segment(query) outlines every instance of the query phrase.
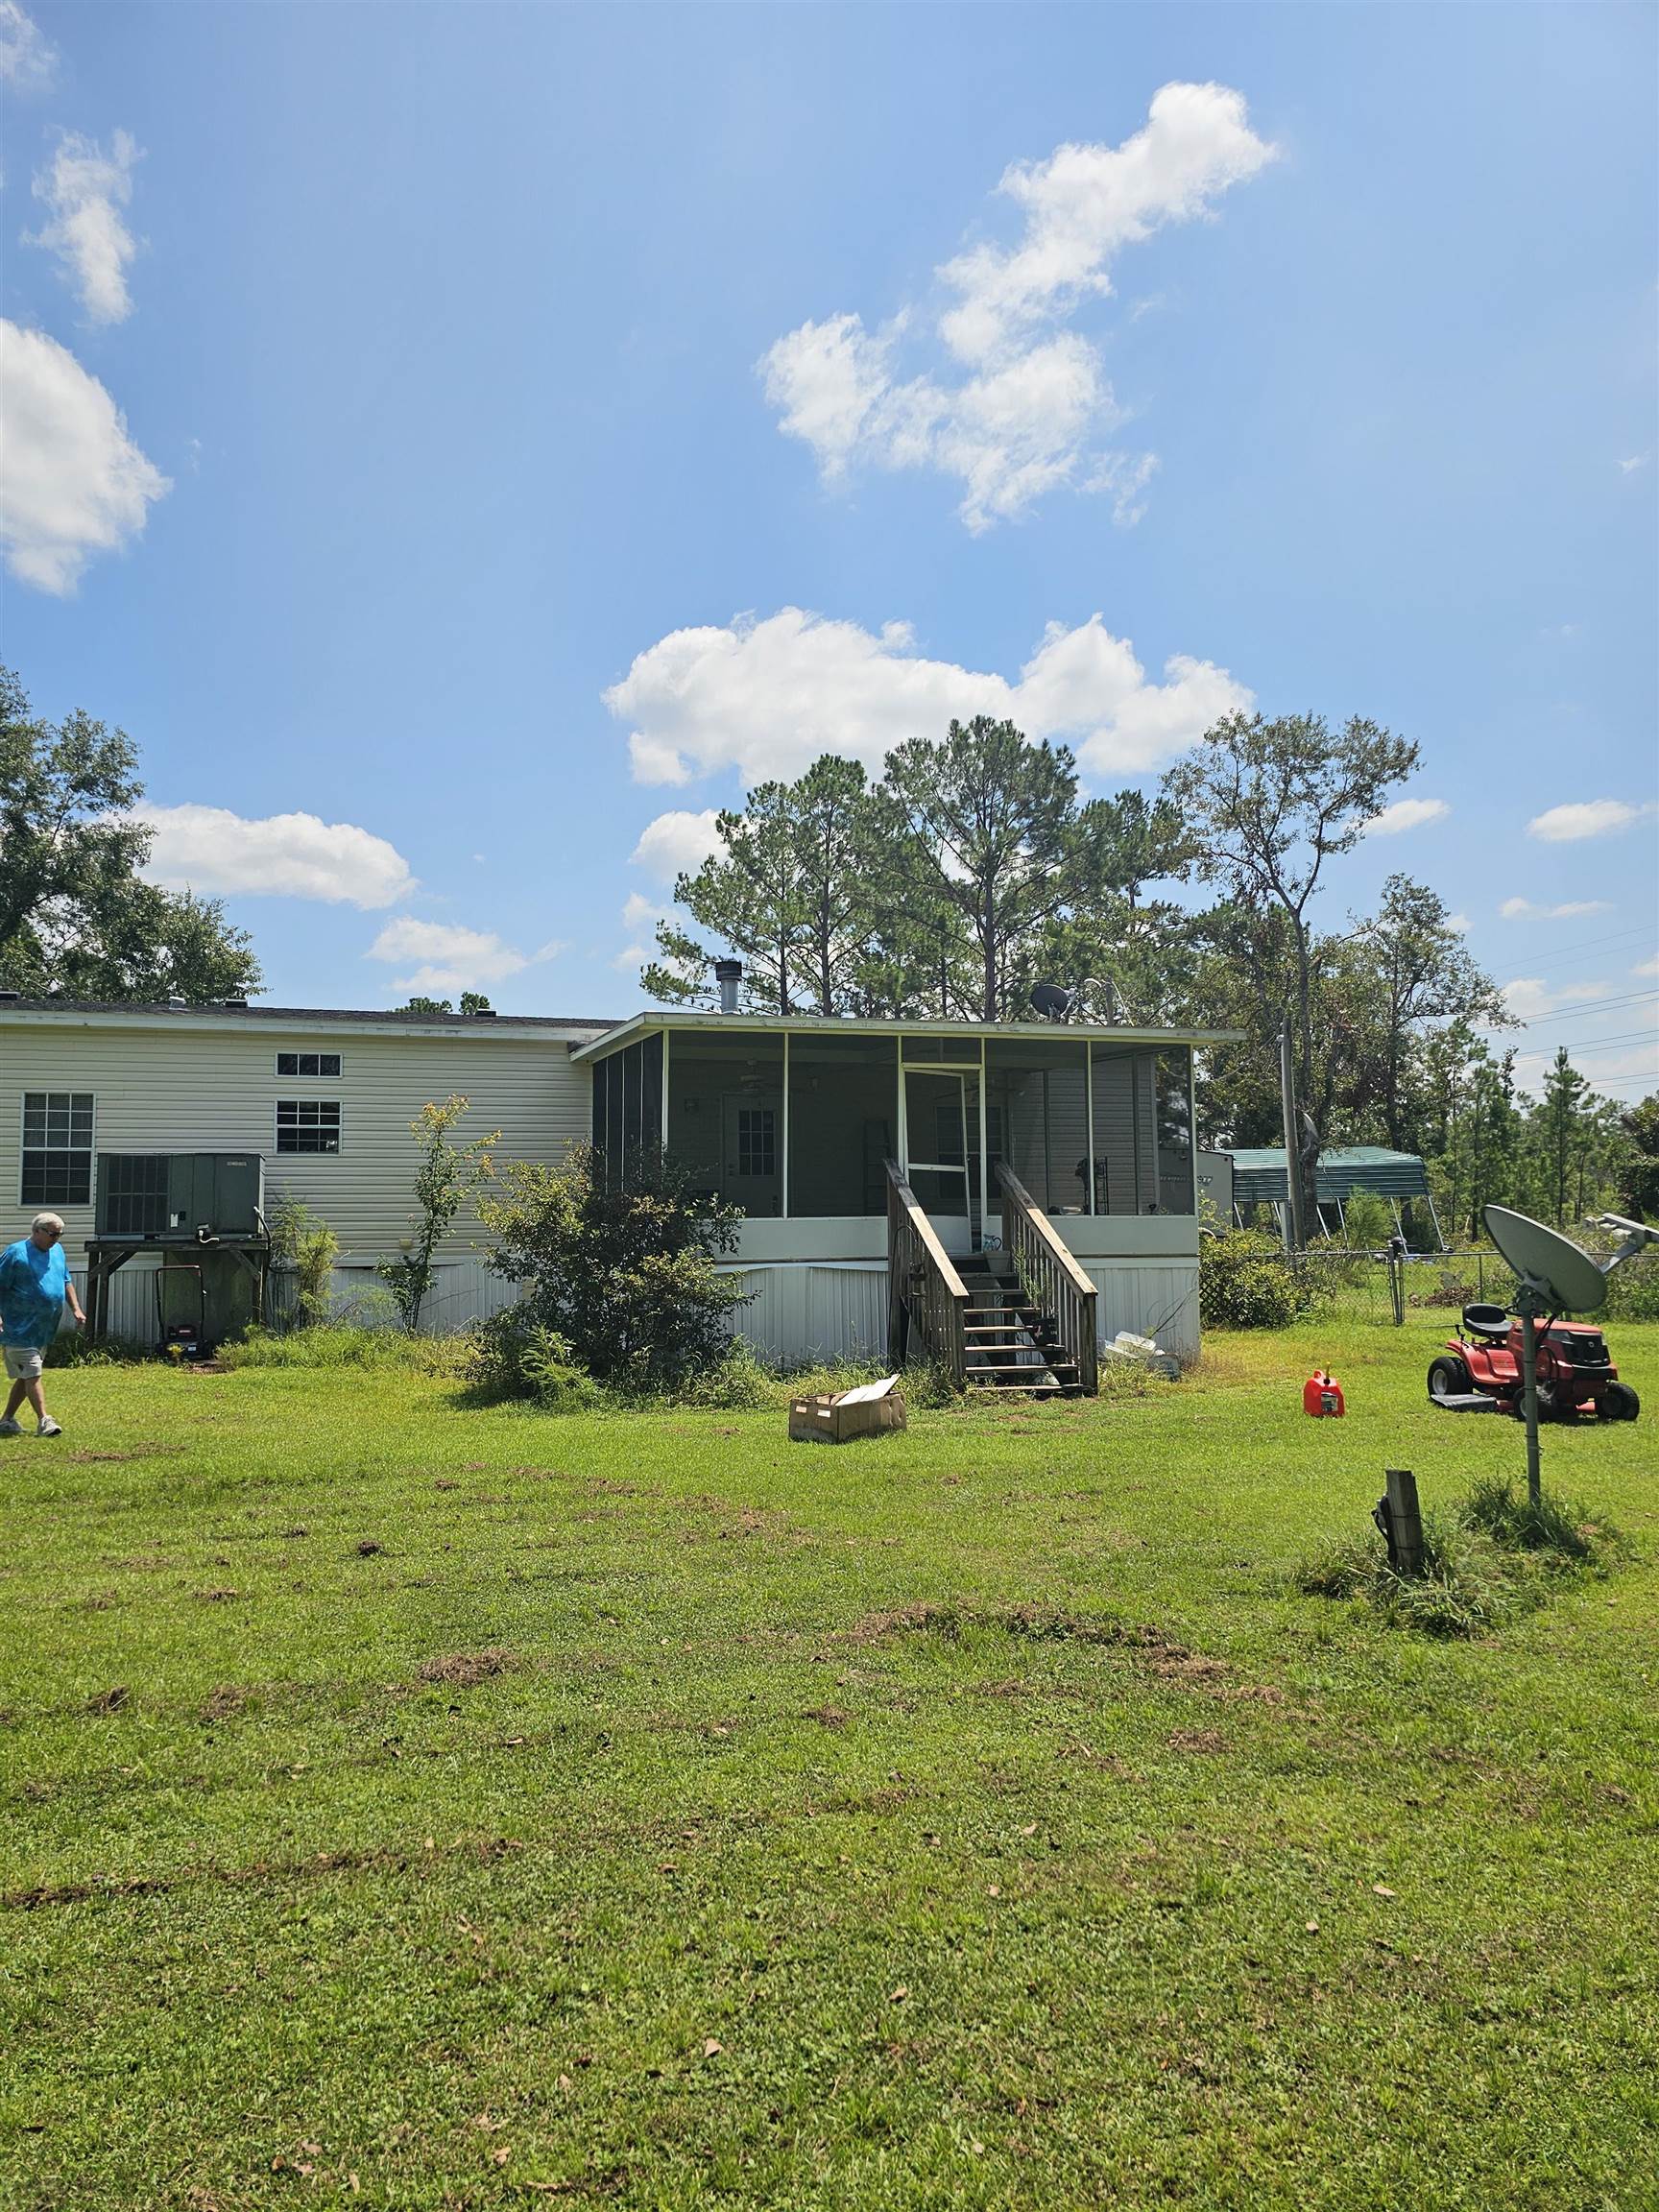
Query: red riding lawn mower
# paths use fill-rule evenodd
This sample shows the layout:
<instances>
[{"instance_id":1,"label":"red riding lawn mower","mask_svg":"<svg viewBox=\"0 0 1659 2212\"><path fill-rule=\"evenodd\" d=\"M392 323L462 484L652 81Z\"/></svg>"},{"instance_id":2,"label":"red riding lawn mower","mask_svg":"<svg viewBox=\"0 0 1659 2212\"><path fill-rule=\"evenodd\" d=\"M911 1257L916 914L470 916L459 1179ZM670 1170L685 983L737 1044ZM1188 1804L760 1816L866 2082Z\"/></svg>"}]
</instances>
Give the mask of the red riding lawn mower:
<instances>
[{"instance_id":1,"label":"red riding lawn mower","mask_svg":"<svg viewBox=\"0 0 1659 2212\"><path fill-rule=\"evenodd\" d=\"M1462 1309L1463 1336L1448 1339L1447 1354L1435 1358L1427 1373L1430 1399L1442 1409L1464 1411L1496 1410L1523 1416L1522 1319L1497 1305L1470 1304ZM1620 1381L1599 1327L1551 1318L1537 1324L1537 1407L1540 1420L1574 1421L1590 1414L1602 1421L1637 1419L1641 1408L1636 1389Z\"/></svg>"}]
</instances>

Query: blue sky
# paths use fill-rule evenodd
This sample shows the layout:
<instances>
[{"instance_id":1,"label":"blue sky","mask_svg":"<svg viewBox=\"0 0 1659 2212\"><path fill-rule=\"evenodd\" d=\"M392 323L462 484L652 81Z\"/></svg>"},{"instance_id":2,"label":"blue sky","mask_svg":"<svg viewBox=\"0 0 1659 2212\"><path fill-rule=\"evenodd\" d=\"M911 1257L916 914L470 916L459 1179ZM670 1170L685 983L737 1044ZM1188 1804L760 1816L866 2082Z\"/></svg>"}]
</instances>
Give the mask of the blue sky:
<instances>
[{"instance_id":1,"label":"blue sky","mask_svg":"<svg viewBox=\"0 0 1659 2212\"><path fill-rule=\"evenodd\" d=\"M47 713L84 705L141 745L163 869L228 896L284 1003L395 1004L411 981L479 984L504 1010L623 1014L640 1001L633 960L710 808L832 743L864 754L982 705L1073 743L1095 789L1148 778L1226 704L1372 715L1422 743L1410 825L1368 837L1325 900L1332 924L1401 867L1439 888L1526 1017L1527 1056L1568 1041L1592 1077L1625 1098L1654 1084L1659 426L1655 402L1656 23L1650 8L1255 8L31 6L0 0L5 95L6 655Z\"/></svg>"}]
</instances>

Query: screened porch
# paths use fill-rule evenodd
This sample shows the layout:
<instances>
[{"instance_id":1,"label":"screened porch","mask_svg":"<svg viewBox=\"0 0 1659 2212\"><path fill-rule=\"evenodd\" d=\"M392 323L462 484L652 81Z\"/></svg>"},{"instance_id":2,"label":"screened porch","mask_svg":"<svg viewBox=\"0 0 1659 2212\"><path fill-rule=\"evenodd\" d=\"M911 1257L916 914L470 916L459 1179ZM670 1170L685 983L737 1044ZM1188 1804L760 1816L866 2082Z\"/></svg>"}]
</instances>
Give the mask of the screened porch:
<instances>
[{"instance_id":1,"label":"screened porch","mask_svg":"<svg viewBox=\"0 0 1659 2212\"><path fill-rule=\"evenodd\" d=\"M740 1208L751 1222L878 1222L887 1211L887 1162L894 1161L951 1249L977 1249L1000 1217L997 1167L1004 1165L1051 1218L1194 1216L1192 1034L1019 1024L991 1027L704 1015L641 1016L577 1055L592 1062L592 1146L603 1175L619 1182L638 1152L663 1151L689 1166L703 1187Z\"/></svg>"}]
</instances>

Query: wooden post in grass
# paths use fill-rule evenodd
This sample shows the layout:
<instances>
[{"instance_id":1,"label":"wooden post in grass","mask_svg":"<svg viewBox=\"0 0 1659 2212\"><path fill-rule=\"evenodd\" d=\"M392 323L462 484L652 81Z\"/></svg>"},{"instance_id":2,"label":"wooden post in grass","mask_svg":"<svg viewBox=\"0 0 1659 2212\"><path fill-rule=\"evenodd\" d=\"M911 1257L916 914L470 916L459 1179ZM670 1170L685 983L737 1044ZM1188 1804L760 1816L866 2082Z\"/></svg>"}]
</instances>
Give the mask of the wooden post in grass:
<instances>
[{"instance_id":1,"label":"wooden post in grass","mask_svg":"<svg viewBox=\"0 0 1659 2212\"><path fill-rule=\"evenodd\" d=\"M1411 1470L1385 1470L1385 1489L1386 1531L1391 1564L1403 1577L1413 1578L1424 1573L1425 1555L1421 1512L1415 1477Z\"/></svg>"}]
</instances>

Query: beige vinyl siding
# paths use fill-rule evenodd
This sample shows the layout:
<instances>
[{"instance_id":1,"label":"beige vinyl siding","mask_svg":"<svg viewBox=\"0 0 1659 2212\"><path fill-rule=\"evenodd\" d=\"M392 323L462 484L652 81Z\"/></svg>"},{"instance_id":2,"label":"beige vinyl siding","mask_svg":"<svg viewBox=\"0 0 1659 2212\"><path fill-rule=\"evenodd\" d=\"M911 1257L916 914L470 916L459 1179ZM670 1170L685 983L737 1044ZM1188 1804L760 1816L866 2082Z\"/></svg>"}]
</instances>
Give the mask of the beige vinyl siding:
<instances>
[{"instance_id":1,"label":"beige vinyl siding","mask_svg":"<svg viewBox=\"0 0 1659 2212\"><path fill-rule=\"evenodd\" d=\"M162 1018L142 1028L64 1017L7 1019L0 1013L0 1243L23 1233L34 1210L20 1204L22 1098L25 1092L91 1092L95 1098L94 1152L256 1151L264 1158L268 1207L283 1189L304 1201L336 1230L343 1261L388 1256L407 1230L417 1152L408 1126L424 1103L461 1093L472 1102L459 1137L502 1131L499 1157L555 1163L590 1133L590 1071L569 1064L569 1044L556 1035L493 1030L417 1035L349 1030L330 1022L310 1030L226 1022L206 1028ZM276 1102L289 1098L337 1099L342 1107L339 1155L276 1154ZM340 1077L277 1077L276 1053L286 1050L337 1050L343 1058ZM77 1258L94 1229L93 1208L63 1206L67 1246ZM476 1221L462 1220L444 1251L458 1258L478 1240Z\"/></svg>"}]
</instances>

